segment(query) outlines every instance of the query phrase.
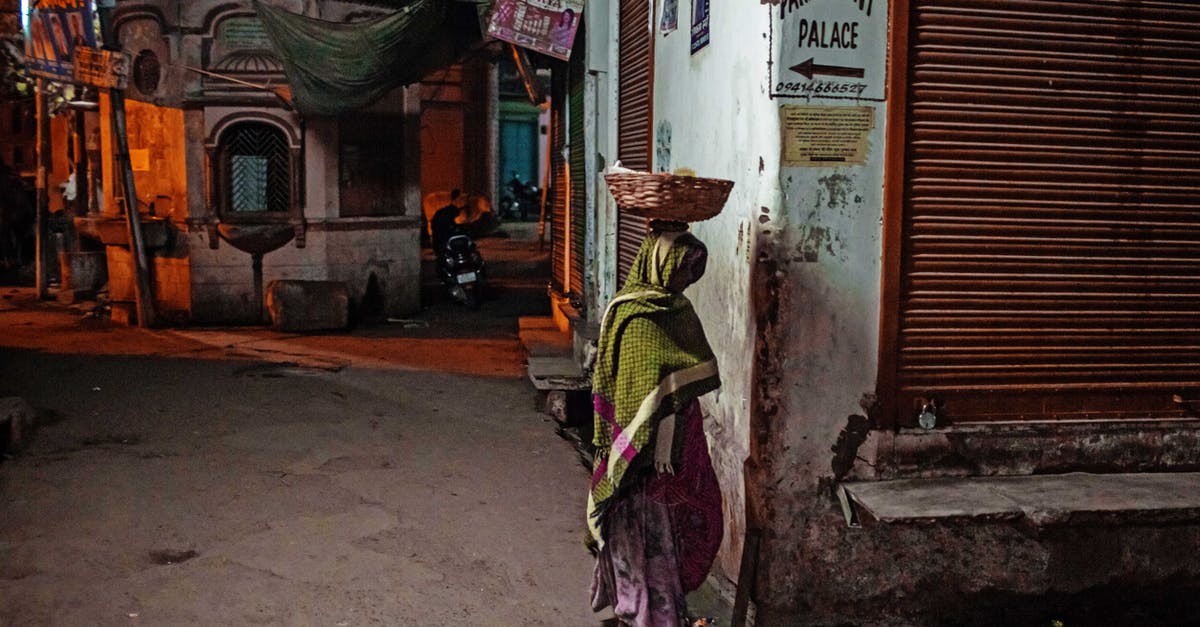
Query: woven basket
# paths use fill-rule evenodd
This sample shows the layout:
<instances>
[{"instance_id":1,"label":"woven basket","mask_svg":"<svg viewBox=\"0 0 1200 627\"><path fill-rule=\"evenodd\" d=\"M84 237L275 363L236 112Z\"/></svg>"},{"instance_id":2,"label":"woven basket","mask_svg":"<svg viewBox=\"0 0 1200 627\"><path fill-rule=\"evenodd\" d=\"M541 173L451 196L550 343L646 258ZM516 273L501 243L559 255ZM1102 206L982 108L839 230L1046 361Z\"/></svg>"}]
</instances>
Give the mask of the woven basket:
<instances>
[{"instance_id":1,"label":"woven basket","mask_svg":"<svg viewBox=\"0 0 1200 627\"><path fill-rule=\"evenodd\" d=\"M695 222L709 219L720 213L735 182L729 180L677 175L666 173L618 172L605 175L605 179L619 209L631 214L653 219L684 222Z\"/></svg>"}]
</instances>

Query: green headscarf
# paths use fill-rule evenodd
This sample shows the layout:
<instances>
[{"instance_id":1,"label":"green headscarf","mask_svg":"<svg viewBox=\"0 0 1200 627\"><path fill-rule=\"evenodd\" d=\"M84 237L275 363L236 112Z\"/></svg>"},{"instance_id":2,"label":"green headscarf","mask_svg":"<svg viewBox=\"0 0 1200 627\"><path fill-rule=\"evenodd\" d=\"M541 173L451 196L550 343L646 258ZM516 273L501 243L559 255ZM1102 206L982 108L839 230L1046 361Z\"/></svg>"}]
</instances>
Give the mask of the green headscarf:
<instances>
[{"instance_id":1,"label":"green headscarf","mask_svg":"<svg viewBox=\"0 0 1200 627\"><path fill-rule=\"evenodd\" d=\"M648 467L660 419L677 412L702 395L720 386L716 362L696 312L686 297L669 289L672 277L685 263L690 265L705 254L703 244L688 232L651 232L643 242L625 284L610 303L602 321L593 380L595 434L593 442L596 447L587 521L592 537L602 544L604 513L626 482L631 468ZM683 434L685 429L676 427L675 434Z\"/></svg>"}]
</instances>

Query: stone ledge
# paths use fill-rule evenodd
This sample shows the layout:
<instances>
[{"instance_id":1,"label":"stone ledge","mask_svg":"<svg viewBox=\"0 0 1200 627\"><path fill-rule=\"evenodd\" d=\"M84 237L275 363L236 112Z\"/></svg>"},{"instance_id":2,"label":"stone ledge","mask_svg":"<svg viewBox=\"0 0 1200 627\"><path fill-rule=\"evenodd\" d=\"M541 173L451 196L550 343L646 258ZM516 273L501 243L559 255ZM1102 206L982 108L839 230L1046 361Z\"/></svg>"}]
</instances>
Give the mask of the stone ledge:
<instances>
[{"instance_id":1,"label":"stone ledge","mask_svg":"<svg viewBox=\"0 0 1200 627\"><path fill-rule=\"evenodd\" d=\"M861 523L903 524L1010 521L1037 528L1061 525L1089 525L1166 524L1200 521L1200 472L1134 473L1112 474L1071 473L1055 475L973 477L914 479L872 482L847 482L839 485L838 492L848 524L855 526Z\"/></svg>"},{"instance_id":2,"label":"stone ledge","mask_svg":"<svg viewBox=\"0 0 1200 627\"><path fill-rule=\"evenodd\" d=\"M1167 473L1200 471L1200 419L1161 419L1116 421L1096 420L1037 422L1001 422L981 424L956 424L931 430L901 429L897 432L873 432L870 438L875 444L873 475L865 478L894 480L936 477L970 477L1054 475L1076 471L1096 473Z\"/></svg>"},{"instance_id":3,"label":"stone ledge","mask_svg":"<svg viewBox=\"0 0 1200 627\"><path fill-rule=\"evenodd\" d=\"M559 329L551 318L547 317L522 317L518 319L519 329L519 338L529 358L538 357L556 357L569 356L572 350L570 336Z\"/></svg>"},{"instance_id":4,"label":"stone ledge","mask_svg":"<svg viewBox=\"0 0 1200 627\"><path fill-rule=\"evenodd\" d=\"M283 331L305 331L340 330L348 327L349 297L347 285L339 281L288 280L272 280L266 287L266 306L273 328Z\"/></svg>"},{"instance_id":5,"label":"stone ledge","mask_svg":"<svg viewBox=\"0 0 1200 627\"><path fill-rule=\"evenodd\" d=\"M585 390L590 389L591 379L583 374L578 364L570 356L562 357L529 357L527 368L529 377L535 388L540 391L559 390Z\"/></svg>"}]
</instances>

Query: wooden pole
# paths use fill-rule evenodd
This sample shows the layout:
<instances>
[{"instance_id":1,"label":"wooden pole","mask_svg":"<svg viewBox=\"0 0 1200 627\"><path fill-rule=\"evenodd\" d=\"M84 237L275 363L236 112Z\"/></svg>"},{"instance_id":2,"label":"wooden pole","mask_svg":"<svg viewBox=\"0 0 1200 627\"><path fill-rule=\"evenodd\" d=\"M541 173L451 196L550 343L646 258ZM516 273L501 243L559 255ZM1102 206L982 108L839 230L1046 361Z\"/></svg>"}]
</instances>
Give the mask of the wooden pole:
<instances>
[{"instance_id":1,"label":"wooden pole","mask_svg":"<svg viewBox=\"0 0 1200 627\"><path fill-rule=\"evenodd\" d=\"M128 144L124 91L113 87L110 91L111 124L116 150L116 157L125 199L126 219L131 253L135 268L135 291L138 327L151 327L155 322L152 291L149 276L149 266L146 255ZM115 40L112 28L112 13L116 0L98 0L97 5L105 49L120 51L111 45Z\"/></svg>"},{"instance_id":2,"label":"wooden pole","mask_svg":"<svg viewBox=\"0 0 1200 627\"><path fill-rule=\"evenodd\" d=\"M86 115L84 111L74 111L75 133L75 170L76 192L74 215L81 216L86 214L90 205L91 185L91 177L86 138ZM75 250L78 246L76 241Z\"/></svg>"},{"instance_id":3,"label":"wooden pole","mask_svg":"<svg viewBox=\"0 0 1200 627\"><path fill-rule=\"evenodd\" d=\"M35 281L37 297L41 299L49 298L49 265L47 261L49 254L49 199L48 176L52 161L50 145L50 122L48 97L45 92L46 80L38 78L36 82L37 158L35 214Z\"/></svg>"}]
</instances>

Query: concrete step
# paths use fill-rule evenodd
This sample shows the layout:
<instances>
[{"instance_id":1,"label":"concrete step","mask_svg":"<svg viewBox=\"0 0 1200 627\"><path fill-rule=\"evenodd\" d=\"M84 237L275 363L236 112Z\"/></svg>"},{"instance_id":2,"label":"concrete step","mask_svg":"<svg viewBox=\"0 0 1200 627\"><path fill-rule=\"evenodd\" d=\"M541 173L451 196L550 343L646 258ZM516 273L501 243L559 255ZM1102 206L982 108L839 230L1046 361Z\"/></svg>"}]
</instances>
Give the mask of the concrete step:
<instances>
[{"instance_id":1,"label":"concrete step","mask_svg":"<svg viewBox=\"0 0 1200 627\"><path fill-rule=\"evenodd\" d=\"M573 357L573 344L570 334L560 329L551 316L520 317L518 321L520 339L526 351L528 375L535 388L541 391L564 390L588 390L591 384L590 377L585 374Z\"/></svg>"},{"instance_id":2,"label":"concrete step","mask_svg":"<svg viewBox=\"0 0 1200 627\"><path fill-rule=\"evenodd\" d=\"M540 391L565 390L586 390L591 388L591 379L585 375L571 356L564 357L549 356L545 357L529 357L527 367L530 379L536 389Z\"/></svg>"},{"instance_id":3,"label":"concrete step","mask_svg":"<svg viewBox=\"0 0 1200 627\"><path fill-rule=\"evenodd\" d=\"M550 316L522 317L518 319L519 337L529 357L571 357L573 350L572 339L568 333L561 330Z\"/></svg>"},{"instance_id":4,"label":"concrete step","mask_svg":"<svg viewBox=\"0 0 1200 627\"><path fill-rule=\"evenodd\" d=\"M859 521L889 524L981 521L1014 521L1037 528L1064 525L1101 525L1194 523L1200 516L1200 472L1096 474L1078 472L1052 475L930 478L869 482L851 482L840 484L839 493L849 523L855 524Z\"/></svg>"}]
</instances>

